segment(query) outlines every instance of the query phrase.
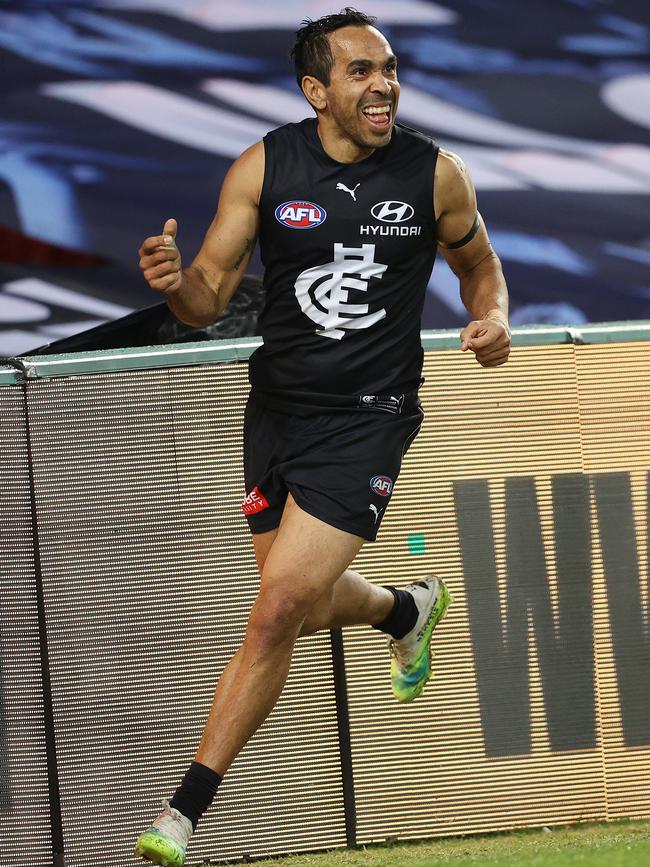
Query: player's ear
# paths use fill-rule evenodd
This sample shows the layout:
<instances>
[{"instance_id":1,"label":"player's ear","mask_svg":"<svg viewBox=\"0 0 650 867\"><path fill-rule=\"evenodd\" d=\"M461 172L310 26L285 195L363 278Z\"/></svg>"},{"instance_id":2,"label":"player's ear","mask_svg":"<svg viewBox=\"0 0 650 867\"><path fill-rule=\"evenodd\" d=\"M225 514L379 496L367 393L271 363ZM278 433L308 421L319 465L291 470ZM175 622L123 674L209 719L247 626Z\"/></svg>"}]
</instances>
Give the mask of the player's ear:
<instances>
[{"instance_id":1,"label":"player's ear","mask_svg":"<svg viewBox=\"0 0 650 867\"><path fill-rule=\"evenodd\" d=\"M303 77L301 84L303 93L308 101L316 111L323 111L327 105L326 90L323 84L317 78L307 75Z\"/></svg>"}]
</instances>

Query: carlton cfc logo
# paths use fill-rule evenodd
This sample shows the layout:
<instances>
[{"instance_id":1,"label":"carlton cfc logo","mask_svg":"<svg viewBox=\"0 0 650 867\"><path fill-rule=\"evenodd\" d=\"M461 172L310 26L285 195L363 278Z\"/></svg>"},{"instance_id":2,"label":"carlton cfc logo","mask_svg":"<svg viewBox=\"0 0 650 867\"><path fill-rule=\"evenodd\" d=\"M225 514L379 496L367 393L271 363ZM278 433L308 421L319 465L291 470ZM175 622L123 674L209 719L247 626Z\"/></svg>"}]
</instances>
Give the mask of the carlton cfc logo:
<instances>
[{"instance_id":1,"label":"carlton cfc logo","mask_svg":"<svg viewBox=\"0 0 650 867\"><path fill-rule=\"evenodd\" d=\"M314 228L320 225L325 221L327 214L323 208L316 204L306 201L289 201L278 206L275 211L275 216L278 221L289 228L296 229L309 229Z\"/></svg>"},{"instance_id":2,"label":"carlton cfc logo","mask_svg":"<svg viewBox=\"0 0 650 867\"><path fill-rule=\"evenodd\" d=\"M371 479L370 484L371 489L377 494L384 497L389 497L392 491L393 481L387 476L378 475Z\"/></svg>"}]
</instances>

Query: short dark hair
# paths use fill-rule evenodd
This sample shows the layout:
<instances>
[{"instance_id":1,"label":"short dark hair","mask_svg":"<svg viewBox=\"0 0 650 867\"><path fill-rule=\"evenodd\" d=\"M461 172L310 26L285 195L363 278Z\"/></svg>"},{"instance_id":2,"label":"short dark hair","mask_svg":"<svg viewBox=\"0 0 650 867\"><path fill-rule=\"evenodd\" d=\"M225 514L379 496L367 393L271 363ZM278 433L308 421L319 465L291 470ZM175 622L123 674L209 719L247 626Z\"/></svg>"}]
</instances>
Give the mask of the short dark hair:
<instances>
[{"instance_id":1,"label":"short dark hair","mask_svg":"<svg viewBox=\"0 0 650 867\"><path fill-rule=\"evenodd\" d=\"M334 61L328 37L329 33L347 26L375 26L376 18L351 7L345 7L341 12L324 16L316 20L305 19L296 34L296 42L289 53L294 63L297 82L300 89L304 75L313 76L326 86L331 85L330 75Z\"/></svg>"}]
</instances>

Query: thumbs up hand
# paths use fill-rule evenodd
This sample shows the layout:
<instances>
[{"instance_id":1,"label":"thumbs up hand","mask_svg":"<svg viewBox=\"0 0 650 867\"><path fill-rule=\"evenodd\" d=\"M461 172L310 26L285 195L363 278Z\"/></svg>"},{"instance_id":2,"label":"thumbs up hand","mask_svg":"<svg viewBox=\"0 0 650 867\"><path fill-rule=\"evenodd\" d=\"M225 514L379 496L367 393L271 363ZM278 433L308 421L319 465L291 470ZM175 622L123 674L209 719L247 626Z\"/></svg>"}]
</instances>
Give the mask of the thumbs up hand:
<instances>
[{"instance_id":1,"label":"thumbs up hand","mask_svg":"<svg viewBox=\"0 0 650 867\"><path fill-rule=\"evenodd\" d=\"M182 281L182 270L180 253L176 245L177 223L175 219L167 219L164 225L162 235L154 236L145 239L139 250L139 264L147 281L152 289L168 294L176 291L180 288Z\"/></svg>"}]
</instances>

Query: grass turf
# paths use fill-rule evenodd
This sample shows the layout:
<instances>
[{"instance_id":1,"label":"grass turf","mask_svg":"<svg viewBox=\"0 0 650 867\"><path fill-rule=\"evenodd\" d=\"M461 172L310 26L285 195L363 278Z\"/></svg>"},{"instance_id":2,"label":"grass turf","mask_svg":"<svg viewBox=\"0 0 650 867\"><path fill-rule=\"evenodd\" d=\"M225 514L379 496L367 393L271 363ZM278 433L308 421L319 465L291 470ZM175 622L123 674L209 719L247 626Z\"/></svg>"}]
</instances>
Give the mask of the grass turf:
<instances>
[{"instance_id":1,"label":"grass turf","mask_svg":"<svg viewBox=\"0 0 650 867\"><path fill-rule=\"evenodd\" d=\"M347 867L439 867L547 867L644 867L650 867L650 822L622 822L618 823L588 824L542 831L524 831L516 833L429 841L424 843L406 843L353 850L342 850L321 854L313 854L255 862L256 867Z\"/></svg>"}]
</instances>

